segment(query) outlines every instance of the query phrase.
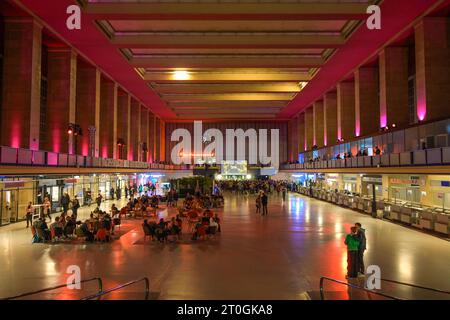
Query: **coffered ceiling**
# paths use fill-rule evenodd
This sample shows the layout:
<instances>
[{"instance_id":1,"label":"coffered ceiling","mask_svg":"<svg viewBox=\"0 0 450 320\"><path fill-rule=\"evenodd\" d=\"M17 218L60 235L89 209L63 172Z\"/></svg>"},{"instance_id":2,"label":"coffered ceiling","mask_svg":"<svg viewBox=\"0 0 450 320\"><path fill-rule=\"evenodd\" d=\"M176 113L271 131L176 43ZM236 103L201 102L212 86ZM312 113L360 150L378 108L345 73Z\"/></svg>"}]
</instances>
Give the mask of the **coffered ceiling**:
<instances>
[{"instance_id":1,"label":"coffered ceiling","mask_svg":"<svg viewBox=\"0 0 450 320\"><path fill-rule=\"evenodd\" d=\"M211 0L191 0L187 1L165 0L134 1L130 0L91 0L82 2L84 12L93 19L110 43L120 51L129 64L148 85L148 90L153 90L173 113L175 119L265 119L276 118L302 91L331 56L345 44L354 31L367 16L366 11L369 1L348 0L344 1L260 0L225 1Z\"/></svg>"}]
</instances>

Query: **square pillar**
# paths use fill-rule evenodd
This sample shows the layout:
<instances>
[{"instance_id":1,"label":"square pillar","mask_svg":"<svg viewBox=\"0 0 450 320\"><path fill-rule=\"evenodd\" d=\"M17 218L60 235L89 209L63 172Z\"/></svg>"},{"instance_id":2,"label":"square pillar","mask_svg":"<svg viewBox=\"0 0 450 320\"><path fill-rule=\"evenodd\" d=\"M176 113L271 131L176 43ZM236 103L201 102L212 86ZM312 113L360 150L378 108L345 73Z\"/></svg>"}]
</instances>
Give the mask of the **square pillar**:
<instances>
[{"instance_id":1,"label":"square pillar","mask_svg":"<svg viewBox=\"0 0 450 320\"><path fill-rule=\"evenodd\" d=\"M398 126L404 126L409 124L408 89L408 48L402 47L387 47L379 54L380 90L380 126L381 128L394 124Z\"/></svg>"},{"instance_id":2,"label":"square pillar","mask_svg":"<svg viewBox=\"0 0 450 320\"><path fill-rule=\"evenodd\" d=\"M141 104L140 119L140 124L141 122L140 131L140 151L139 151L141 156L140 161L146 162L148 161L148 147L149 149L148 136L149 133L148 128L148 109L142 105ZM145 143L147 150L147 151L143 151L143 147Z\"/></svg>"},{"instance_id":3,"label":"square pillar","mask_svg":"<svg viewBox=\"0 0 450 320\"><path fill-rule=\"evenodd\" d=\"M25 148L35 150L39 150L41 89L41 63L42 41L42 26L32 19L6 19L4 25L4 36L3 83L1 128L2 132L1 137L1 145L10 146L16 148Z\"/></svg>"},{"instance_id":4,"label":"square pillar","mask_svg":"<svg viewBox=\"0 0 450 320\"><path fill-rule=\"evenodd\" d=\"M324 109L323 101L316 101L313 105L314 128L314 145L315 145L320 148L324 146Z\"/></svg>"},{"instance_id":5,"label":"square pillar","mask_svg":"<svg viewBox=\"0 0 450 320\"><path fill-rule=\"evenodd\" d=\"M425 17L415 28L416 86L417 108L417 116L419 120L434 120L450 117L450 23L450 19L443 17Z\"/></svg>"},{"instance_id":6,"label":"square pillar","mask_svg":"<svg viewBox=\"0 0 450 320\"><path fill-rule=\"evenodd\" d=\"M117 145L116 151L117 149L117 159L126 160L127 156L126 150L128 146L128 111L129 107L128 103L129 99L128 94L121 90L118 91L117 120L117 139L113 142ZM126 145L118 145L119 140L123 142Z\"/></svg>"},{"instance_id":7,"label":"square pillar","mask_svg":"<svg viewBox=\"0 0 450 320\"><path fill-rule=\"evenodd\" d=\"M101 100L100 104L101 108L101 114L100 116L101 120L99 125L100 139L100 157L105 158L114 158L115 152L116 140L114 139L115 131L115 124L118 119L115 119L117 111L117 85L112 81L103 77L101 85ZM111 115L114 117L111 120Z\"/></svg>"},{"instance_id":8,"label":"square pillar","mask_svg":"<svg viewBox=\"0 0 450 320\"><path fill-rule=\"evenodd\" d=\"M81 127L82 135L74 138L75 143L74 148L74 153L83 155L84 156L96 156L96 152L98 149L97 139L99 106L99 93L100 89L99 82L99 70L85 62L79 60L78 63L76 93L77 91L76 102L76 119L75 123Z\"/></svg>"},{"instance_id":9,"label":"square pillar","mask_svg":"<svg viewBox=\"0 0 450 320\"><path fill-rule=\"evenodd\" d=\"M337 142L337 92L329 92L324 95L324 146L333 145Z\"/></svg>"},{"instance_id":10,"label":"square pillar","mask_svg":"<svg viewBox=\"0 0 450 320\"><path fill-rule=\"evenodd\" d=\"M165 155L166 140L165 139L166 136L165 131L165 122L162 120L160 120L160 161L165 161L166 158Z\"/></svg>"},{"instance_id":11,"label":"square pillar","mask_svg":"<svg viewBox=\"0 0 450 320\"><path fill-rule=\"evenodd\" d=\"M298 147L299 153L301 153L305 151L305 115L304 113L300 113L298 116Z\"/></svg>"},{"instance_id":12,"label":"square pillar","mask_svg":"<svg viewBox=\"0 0 450 320\"><path fill-rule=\"evenodd\" d=\"M309 107L305 112L305 150L311 150L314 144L314 116L313 107Z\"/></svg>"},{"instance_id":13,"label":"square pillar","mask_svg":"<svg viewBox=\"0 0 450 320\"><path fill-rule=\"evenodd\" d=\"M139 137L140 131L139 133L140 121L139 117L140 109L140 103L132 97L130 103L130 111L129 115L130 119L130 124L128 156L128 160L134 161L138 161L139 145Z\"/></svg>"},{"instance_id":14,"label":"square pillar","mask_svg":"<svg viewBox=\"0 0 450 320\"><path fill-rule=\"evenodd\" d=\"M370 67L365 67L363 68L359 68L355 73L355 136L357 137L372 134L378 132L379 126L378 121L374 121L374 119L379 119L380 115L379 102L379 73L378 68Z\"/></svg>"},{"instance_id":15,"label":"square pillar","mask_svg":"<svg viewBox=\"0 0 450 320\"><path fill-rule=\"evenodd\" d=\"M355 131L355 91L353 82L340 82L337 86L337 129L338 139L348 140L354 137Z\"/></svg>"},{"instance_id":16,"label":"square pillar","mask_svg":"<svg viewBox=\"0 0 450 320\"><path fill-rule=\"evenodd\" d=\"M148 147L149 151L149 162L151 162L151 163L155 161L155 116L152 114L154 113L149 112L149 143Z\"/></svg>"},{"instance_id":17,"label":"square pillar","mask_svg":"<svg viewBox=\"0 0 450 320\"><path fill-rule=\"evenodd\" d=\"M73 154L73 135L69 135L67 131L69 123L75 123L76 111L76 89L77 67L77 55L71 48L48 48L48 68L47 97L46 128L45 137L41 144L41 149L58 153L66 153Z\"/></svg>"}]
</instances>

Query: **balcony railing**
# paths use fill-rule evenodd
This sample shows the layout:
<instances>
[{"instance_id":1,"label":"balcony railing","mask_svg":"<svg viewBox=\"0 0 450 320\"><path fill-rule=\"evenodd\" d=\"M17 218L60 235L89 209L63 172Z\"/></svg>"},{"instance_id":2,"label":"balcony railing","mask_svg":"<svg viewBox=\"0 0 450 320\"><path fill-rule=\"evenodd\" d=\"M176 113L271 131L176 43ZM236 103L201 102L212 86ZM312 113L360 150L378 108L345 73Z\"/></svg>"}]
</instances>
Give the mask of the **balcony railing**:
<instances>
[{"instance_id":1,"label":"balcony railing","mask_svg":"<svg viewBox=\"0 0 450 320\"><path fill-rule=\"evenodd\" d=\"M73 155L43 151L36 151L25 149L0 146L0 165L31 166L43 167L41 166L56 167L91 168L119 168L161 170L188 170L193 169L188 165L177 165L153 163L105 158L98 158L87 156L77 155Z\"/></svg>"},{"instance_id":2,"label":"balcony railing","mask_svg":"<svg viewBox=\"0 0 450 320\"><path fill-rule=\"evenodd\" d=\"M282 170L311 170L324 169L347 168L367 168L390 167L426 166L439 165L450 165L450 147L446 147L444 148L438 148L423 150L419 150L407 152L368 156L352 157L352 158L321 161L317 161L301 164L288 164L282 165Z\"/></svg>"}]
</instances>

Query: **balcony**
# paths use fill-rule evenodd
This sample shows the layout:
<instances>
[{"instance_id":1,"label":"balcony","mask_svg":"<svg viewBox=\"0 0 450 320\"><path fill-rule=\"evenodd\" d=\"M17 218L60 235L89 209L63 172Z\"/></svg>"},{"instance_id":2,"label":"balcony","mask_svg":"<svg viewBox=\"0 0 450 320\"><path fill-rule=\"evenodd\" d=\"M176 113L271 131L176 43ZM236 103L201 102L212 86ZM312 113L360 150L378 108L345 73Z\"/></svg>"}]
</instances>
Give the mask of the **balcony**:
<instances>
[{"instance_id":1,"label":"balcony","mask_svg":"<svg viewBox=\"0 0 450 320\"><path fill-rule=\"evenodd\" d=\"M106 168L129 169L167 170L189 170L192 168L188 165L176 165L152 163L144 162L123 160L104 158L98 158L86 156L65 154L43 151L39 151L1 146L0 149L0 165L5 166L23 166L46 167L58 167L81 168Z\"/></svg>"},{"instance_id":2,"label":"balcony","mask_svg":"<svg viewBox=\"0 0 450 320\"><path fill-rule=\"evenodd\" d=\"M315 161L310 163L298 164L286 164L281 166L281 170L317 170L324 169L347 168L369 168L392 167L404 167L425 166L450 165L450 147L443 148L438 148L423 150L419 150L408 152L387 154L370 156L365 156L343 159L339 159L323 161Z\"/></svg>"}]
</instances>

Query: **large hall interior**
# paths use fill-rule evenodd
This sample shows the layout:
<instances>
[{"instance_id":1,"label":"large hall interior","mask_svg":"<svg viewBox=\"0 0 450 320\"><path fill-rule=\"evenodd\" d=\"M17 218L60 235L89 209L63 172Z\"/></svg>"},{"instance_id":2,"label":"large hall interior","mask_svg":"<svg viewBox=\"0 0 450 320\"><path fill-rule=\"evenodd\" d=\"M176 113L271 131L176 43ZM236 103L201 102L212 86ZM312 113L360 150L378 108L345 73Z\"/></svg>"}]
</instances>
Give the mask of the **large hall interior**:
<instances>
[{"instance_id":1,"label":"large hall interior","mask_svg":"<svg viewBox=\"0 0 450 320\"><path fill-rule=\"evenodd\" d=\"M4 0L0 2L0 299L21 300L450 300L450 0Z\"/></svg>"}]
</instances>

